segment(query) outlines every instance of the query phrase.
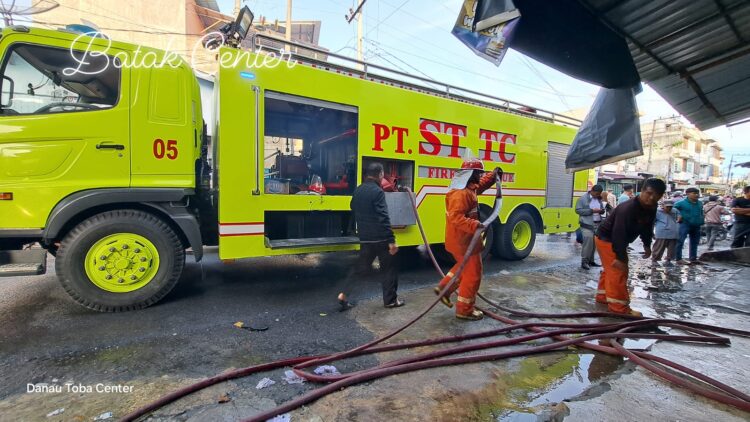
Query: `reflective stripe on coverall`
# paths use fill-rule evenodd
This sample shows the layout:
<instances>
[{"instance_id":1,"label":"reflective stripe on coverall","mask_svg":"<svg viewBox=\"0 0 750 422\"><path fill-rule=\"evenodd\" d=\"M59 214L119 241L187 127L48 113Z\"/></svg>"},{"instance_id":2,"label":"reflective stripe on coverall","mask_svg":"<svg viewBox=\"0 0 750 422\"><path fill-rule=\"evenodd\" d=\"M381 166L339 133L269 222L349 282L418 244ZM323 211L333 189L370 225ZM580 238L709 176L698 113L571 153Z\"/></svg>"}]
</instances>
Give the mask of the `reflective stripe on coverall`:
<instances>
[{"instance_id":1,"label":"reflective stripe on coverall","mask_svg":"<svg viewBox=\"0 0 750 422\"><path fill-rule=\"evenodd\" d=\"M629 313L631 310L629 306L630 300L627 285L628 272L619 270L612 266L617 257L612 247L612 243L602 240L597 236L595 236L595 242L602 264L602 270L600 276L596 297L596 301L603 304L607 304L609 311L616 313Z\"/></svg>"},{"instance_id":2,"label":"reflective stripe on coverall","mask_svg":"<svg viewBox=\"0 0 750 422\"><path fill-rule=\"evenodd\" d=\"M440 283L441 288L447 284L462 261L473 235L480 226L477 195L482 193L491 187L495 181L495 174L487 173L480 180L479 184L469 183L466 188L451 190L446 196L446 236L445 245L446 249L456 259L457 263ZM481 253L484 246L480 243L472 252L458 282L454 286L454 291L458 287L458 298L456 308L456 313L462 315L470 315L474 309L475 298L481 282L482 268Z\"/></svg>"}]
</instances>

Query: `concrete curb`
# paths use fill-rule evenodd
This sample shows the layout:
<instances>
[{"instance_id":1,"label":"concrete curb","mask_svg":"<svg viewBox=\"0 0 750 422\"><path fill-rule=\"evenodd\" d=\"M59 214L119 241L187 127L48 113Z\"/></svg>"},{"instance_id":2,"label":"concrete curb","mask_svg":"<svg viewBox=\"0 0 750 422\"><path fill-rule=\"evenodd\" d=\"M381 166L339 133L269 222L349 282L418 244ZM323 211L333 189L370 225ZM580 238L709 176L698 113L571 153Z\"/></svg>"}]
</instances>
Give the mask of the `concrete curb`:
<instances>
[{"instance_id":1,"label":"concrete curb","mask_svg":"<svg viewBox=\"0 0 750 422\"><path fill-rule=\"evenodd\" d=\"M708 252L703 253L700 257L700 261L715 262L737 262L746 264L750 264L750 247L745 247L741 248L737 248L725 250Z\"/></svg>"}]
</instances>

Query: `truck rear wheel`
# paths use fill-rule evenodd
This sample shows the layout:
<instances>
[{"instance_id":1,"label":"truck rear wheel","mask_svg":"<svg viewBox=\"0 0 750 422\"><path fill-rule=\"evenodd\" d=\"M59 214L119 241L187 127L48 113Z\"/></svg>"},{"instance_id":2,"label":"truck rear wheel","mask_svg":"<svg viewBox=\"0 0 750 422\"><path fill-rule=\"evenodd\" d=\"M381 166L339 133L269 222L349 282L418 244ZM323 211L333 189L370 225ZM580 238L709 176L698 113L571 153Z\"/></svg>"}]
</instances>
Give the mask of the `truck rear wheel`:
<instances>
[{"instance_id":1,"label":"truck rear wheel","mask_svg":"<svg viewBox=\"0 0 750 422\"><path fill-rule=\"evenodd\" d=\"M483 261L487 261L495 247L496 237L495 233L499 226L497 222L493 222L482 234L481 242L483 246L481 254ZM431 246L437 259L445 264L452 265L456 263L456 261L452 254L447 251L444 244L437 244ZM481 206L480 211L480 221L484 221L490 216L491 212Z\"/></svg>"},{"instance_id":2,"label":"truck rear wheel","mask_svg":"<svg viewBox=\"0 0 750 422\"><path fill-rule=\"evenodd\" d=\"M56 259L56 271L63 288L76 302L90 309L102 312L117 312L144 308L157 302L170 292L179 279L185 262L184 247L174 230L162 220L151 214L138 210L118 210L98 214L83 221L67 234L60 244Z\"/></svg>"},{"instance_id":3,"label":"truck rear wheel","mask_svg":"<svg viewBox=\"0 0 750 422\"><path fill-rule=\"evenodd\" d=\"M503 225L499 227L498 234L496 238L496 251L499 256L507 260L520 260L526 258L531 252L535 243L536 231L536 227L534 219L528 211L520 209L514 212Z\"/></svg>"}]
</instances>

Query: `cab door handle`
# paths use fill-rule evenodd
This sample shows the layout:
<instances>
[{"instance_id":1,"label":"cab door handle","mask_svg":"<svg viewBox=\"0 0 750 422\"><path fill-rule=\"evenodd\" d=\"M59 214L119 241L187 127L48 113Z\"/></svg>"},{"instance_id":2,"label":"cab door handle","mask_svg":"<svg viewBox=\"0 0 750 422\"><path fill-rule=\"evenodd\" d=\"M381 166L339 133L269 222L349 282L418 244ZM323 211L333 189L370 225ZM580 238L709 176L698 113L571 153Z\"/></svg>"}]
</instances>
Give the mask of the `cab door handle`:
<instances>
[{"instance_id":1,"label":"cab door handle","mask_svg":"<svg viewBox=\"0 0 750 422\"><path fill-rule=\"evenodd\" d=\"M119 144L101 143L96 145L96 149L105 149L124 150L126 146Z\"/></svg>"}]
</instances>

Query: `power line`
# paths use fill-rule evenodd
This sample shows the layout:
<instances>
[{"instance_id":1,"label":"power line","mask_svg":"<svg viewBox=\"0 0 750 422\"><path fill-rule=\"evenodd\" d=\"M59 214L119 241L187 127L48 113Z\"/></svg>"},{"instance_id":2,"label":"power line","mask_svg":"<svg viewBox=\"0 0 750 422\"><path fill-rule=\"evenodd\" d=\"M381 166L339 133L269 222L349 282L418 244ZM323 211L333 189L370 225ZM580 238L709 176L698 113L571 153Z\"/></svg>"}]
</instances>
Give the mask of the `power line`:
<instances>
[{"instance_id":1,"label":"power line","mask_svg":"<svg viewBox=\"0 0 750 422\"><path fill-rule=\"evenodd\" d=\"M437 82L436 80L419 69L410 64L391 53L380 47L380 43L376 42L372 40L367 40L374 46L379 50L387 54L417 72L421 74L427 78ZM410 72L405 72L408 73Z\"/></svg>"},{"instance_id":2,"label":"power line","mask_svg":"<svg viewBox=\"0 0 750 422\"><path fill-rule=\"evenodd\" d=\"M527 57L521 56L522 62L546 84L558 97L561 101L568 109L572 108L567 101L563 96L544 76L533 64Z\"/></svg>"},{"instance_id":3,"label":"power line","mask_svg":"<svg viewBox=\"0 0 750 422\"><path fill-rule=\"evenodd\" d=\"M496 82L513 85L523 88L540 92L553 95L557 95L556 93L534 87L521 84L511 81L494 78L486 75L486 74L469 70L437 60L426 57L407 51L381 43L379 44L390 49L404 53L438 65L457 70L465 73L475 75ZM576 95L571 95L563 94L564 96L572 98L590 98L590 96Z\"/></svg>"},{"instance_id":4,"label":"power line","mask_svg":"<svg viewBox=\"0 0 750 422\"><path fill-rule=\"evenodd\" d=\"M369 34L373 31L378 28L381 23L386 21L397 12L407 4L410 0L405 0L402 4L395 9L385 18L381 20L376 24L374 28L370 28L366 34L365 36L369 36Z\"/></svg>"}]
</instances>

